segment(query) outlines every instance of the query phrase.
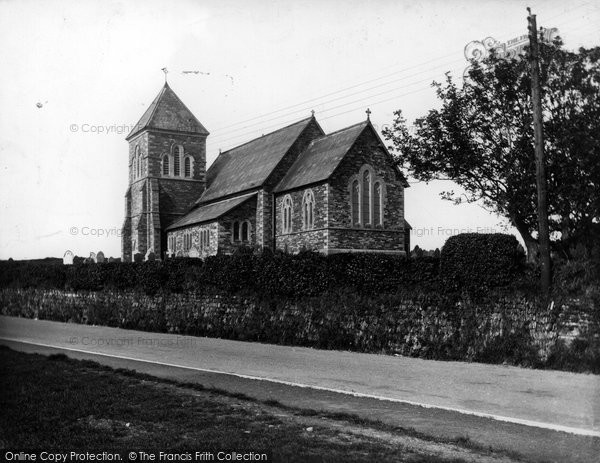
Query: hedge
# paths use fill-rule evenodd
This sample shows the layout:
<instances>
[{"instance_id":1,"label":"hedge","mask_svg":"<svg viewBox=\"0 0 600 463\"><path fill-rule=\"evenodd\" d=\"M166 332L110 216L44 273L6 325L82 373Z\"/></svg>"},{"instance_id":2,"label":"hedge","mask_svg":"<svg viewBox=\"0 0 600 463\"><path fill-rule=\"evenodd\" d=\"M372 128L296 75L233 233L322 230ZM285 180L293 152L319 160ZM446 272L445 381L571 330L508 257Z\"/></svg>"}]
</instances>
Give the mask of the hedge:
<instances>
[{"instance_id":1,"label":"hedge","mask_svg":"<svg viewBox=\"0 0 600 463\"><path fill-rule=\"evenodd\" d=\"M212 256L204 260L179 258L162 261L131 263L76 264L71 266L21 262L0 262L0 288L32 288L100 291L106 289L136 289L152 295L161 290L177 293L192 291L197 292L217 291L232 294L247 292L265 296L274 296L294 299L299 297L316 296L330 289L348 288L369 294L384 292L394 292L408 288L438 288L439 259L431 257L412 259L381 255L357 255L343 254L328 256L310 252L305 252L297 255L275 253L222 255Z\"/></svg>"},{"instance_id":2,"label":"hedge","mask_svg":"<svg viewBox=\"0 0 600 463\"><path fill-rule=\"evenodd\" d=\"M516 238L512 235L495 233L495 234L465 233L450 237L445 243L441 251L440 269L443 282L448 288L484 291L490 288L506 286L514 282L516 276L522 273L525 260L525 256Z\"/></svg>"},{"instance_id":3,"label":"hedge","mask_svg":"<svg viewBox=\"0 0 600 463\"><path fill-rule=\"evenodd\" d=\"M346 288L366 294L391 293L408 289L432 290L445 292L470 291L510 285L519 277L522 255L518 252L516 239L509 235L464 234L450 237L442 250L441 258L433 257L410 258L373 254L339 254L328 256L312 252L303 252L296 255L268 252L256 254L242 252L231 255L210 256L204 260L184 258L132 263L110 262L101 264L83 263L67 266L54 262L0 261L0 288L31 288L99 291L105 289L136 289L152 295L161 290L177 293L189 291L199 292L214 291L236 294L245 292L265 296L274 296L295 299L299 297L316 296L333 289Z\"/></svg>"}]
</instances>

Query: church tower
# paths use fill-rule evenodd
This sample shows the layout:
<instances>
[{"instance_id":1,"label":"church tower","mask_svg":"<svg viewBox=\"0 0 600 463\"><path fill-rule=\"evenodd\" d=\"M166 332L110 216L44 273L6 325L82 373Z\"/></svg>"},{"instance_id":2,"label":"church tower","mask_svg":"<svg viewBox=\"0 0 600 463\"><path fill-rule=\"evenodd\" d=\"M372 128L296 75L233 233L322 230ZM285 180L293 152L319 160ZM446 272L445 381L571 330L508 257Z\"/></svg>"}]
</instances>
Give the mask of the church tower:
<instances>
[{"instance_id":1,"label":"church tower","mask_svg":"<svg viewBox=\"0 0 600 463\"><path fill-rule=\"evenodd\" d=\"M166 82L160 92L126 138L129 144L129 181L125 199L125 217L122 229L122 261L132 261L137 253L143 258L151 253L157 258L163 258L167 248L165 228L189 211L205 189L206 175L206 138L209 133L177 96Z\"/></svg>"}]
</instances>

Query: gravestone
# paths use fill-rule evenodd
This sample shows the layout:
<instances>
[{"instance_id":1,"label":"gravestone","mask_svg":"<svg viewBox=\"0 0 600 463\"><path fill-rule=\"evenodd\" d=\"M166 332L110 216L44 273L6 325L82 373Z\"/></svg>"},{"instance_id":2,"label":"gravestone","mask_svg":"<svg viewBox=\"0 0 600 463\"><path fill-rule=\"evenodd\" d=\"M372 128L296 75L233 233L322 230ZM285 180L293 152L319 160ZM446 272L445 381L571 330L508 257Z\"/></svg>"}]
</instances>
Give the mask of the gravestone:
<instances>
[{"instance_id":1,"label":"gravestone","mask_svg":"<svg viewBox=\"0 0 600 463\"><path fill-rule=\"evenodd\" d=\"M67 250L64 255L63 258L63 264L66 265L73 265L73 263L74 255L72 251L68 250Z\"/></svg>"},{"instance_id":2,"label":"gravestone","mask_svg":"<svg viewBox=\"0 0 600 463\"><path fill-rule=\"evenodd\" d=\"M142 254L138 252L139 253L135 253L133 257L134 257L134 262L143 262L144 258L144 256Z\"/></svg>"},{"instance_id":3,"label":"gravestone","mask_svg":"<svg viewBox=\"0 0 600 463\"><path fill-rule=\"evenodd\" d=\"M115 258L111 256L112 257L109 257L108 261L109 263L113 263L117 261L116 260Z\"/></svg>"},{"instance_id":4,"label":"gravestone","mask_svg":"<svg viewBox=\"0 0 600 463\"><path fill-rule=\"evenodd\" d=\"M195 246L191 248L188 254L189 257L193 258L197 258L201 255L200 254L197 248Z\"/></svg>"},{"instance_id":5,"label":"gravestone","mask_svg":"<svg viewBox=\"0 0 600 463\"><path fill-rule=\"evenodd\" d=\"M150 250L146 253L145 258L145 260L148 261L155 261L156 259L155 253Z\"/></svg>"},{"instance_id":6,"label":"gravestone","mask_svg":"<svg viewBox=\"0 0 600 463\"><path fill-rule=\"evenodd\" d=\"M96 263L97 261L97 257L95 253L93 252L91 252L89 258L89 262Z\"/></svg>"},{"instance_id":7,"label":"gravestone","mask_svg":"<svg viewBox=\"0 0 600 463\"><path fill-rule=\"evenodd\" d=\"M101 251L99 251L96 255L96 262L99 263L104 263L105 261L105 257L103 252Z\"/></svg>"}]
</instances>

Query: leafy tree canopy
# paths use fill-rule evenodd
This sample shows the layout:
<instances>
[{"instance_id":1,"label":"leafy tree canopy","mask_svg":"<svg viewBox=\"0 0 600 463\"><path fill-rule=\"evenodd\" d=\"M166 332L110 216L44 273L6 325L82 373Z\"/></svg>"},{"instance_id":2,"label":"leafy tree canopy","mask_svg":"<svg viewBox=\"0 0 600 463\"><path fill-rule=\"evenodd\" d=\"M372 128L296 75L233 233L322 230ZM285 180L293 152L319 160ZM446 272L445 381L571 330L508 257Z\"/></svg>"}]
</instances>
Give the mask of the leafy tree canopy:
<instances>
[{"instance_id":1,"label":"leafy tree canopy","mask_svg":"<svg viewBox=\"0 0 600 463\"><path fill-rule=\"evenodd\" d=\"M410 131L401 111L397 111L392 127L384 131L400 166L408 170L413 177L426 182L436 179L453 180L467 192L459 195L452 191L442 193L443 197L456 203L482 201L487 209L507 218L517 228L527 247L530 259L535 260L537 252L537 206L534 143L529 67L527 56L510 60L502 58L493 53L481 63L473 62L467 78L460 86L448 73L444 83L433 83L442 106L415 120L415 130ZM555 249L567 254L574 244L592 245L598 230L600 213L600 47L572 52L564 49L559 39L552 44L540 44L540 63L550 226Z\"/></svg>"}]
</instances>

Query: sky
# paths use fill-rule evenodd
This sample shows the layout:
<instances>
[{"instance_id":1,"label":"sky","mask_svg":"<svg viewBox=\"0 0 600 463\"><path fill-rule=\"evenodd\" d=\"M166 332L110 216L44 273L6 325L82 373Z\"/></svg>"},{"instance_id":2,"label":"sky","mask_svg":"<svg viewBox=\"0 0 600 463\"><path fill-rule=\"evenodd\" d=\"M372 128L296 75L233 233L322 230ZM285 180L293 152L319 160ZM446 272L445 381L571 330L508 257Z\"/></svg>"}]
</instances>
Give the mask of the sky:
<instances>
[{"instance_id":1,"label":"sky","mask_svg":"<svg viewBox=\"0 0 600 463\"><path fill-rule=\"evenodd\" d=\"M163 86L166 66L169 85L210 132L207 142L208 166L219 152L309 116L311 109L327 133L364 120L369 107L372 121L379 130L392 122L394 110L401 109L410 122L438 105L430 82L442 80L446 71L460 78L465 68L464 45L491 36L502 42L527 33L527 5L537 14L538 26L557 27L567 49L600 45L600 1L442 0L404 1L392 0L200 1L54 1L0 0L0 154L0 259L62 257L67 249L82 257L101 250L107 256L119 256L127 176L128 145L124 138ZM448 182L419 183L410 178L411 186L405 193L405 215L413 228L411 243L426 249L440 248L449 236L463 231L516 233L503 219L487 212L478 204L456 206L439 198L440 191L460 188Z\"/></svg>"}]
</instances>

